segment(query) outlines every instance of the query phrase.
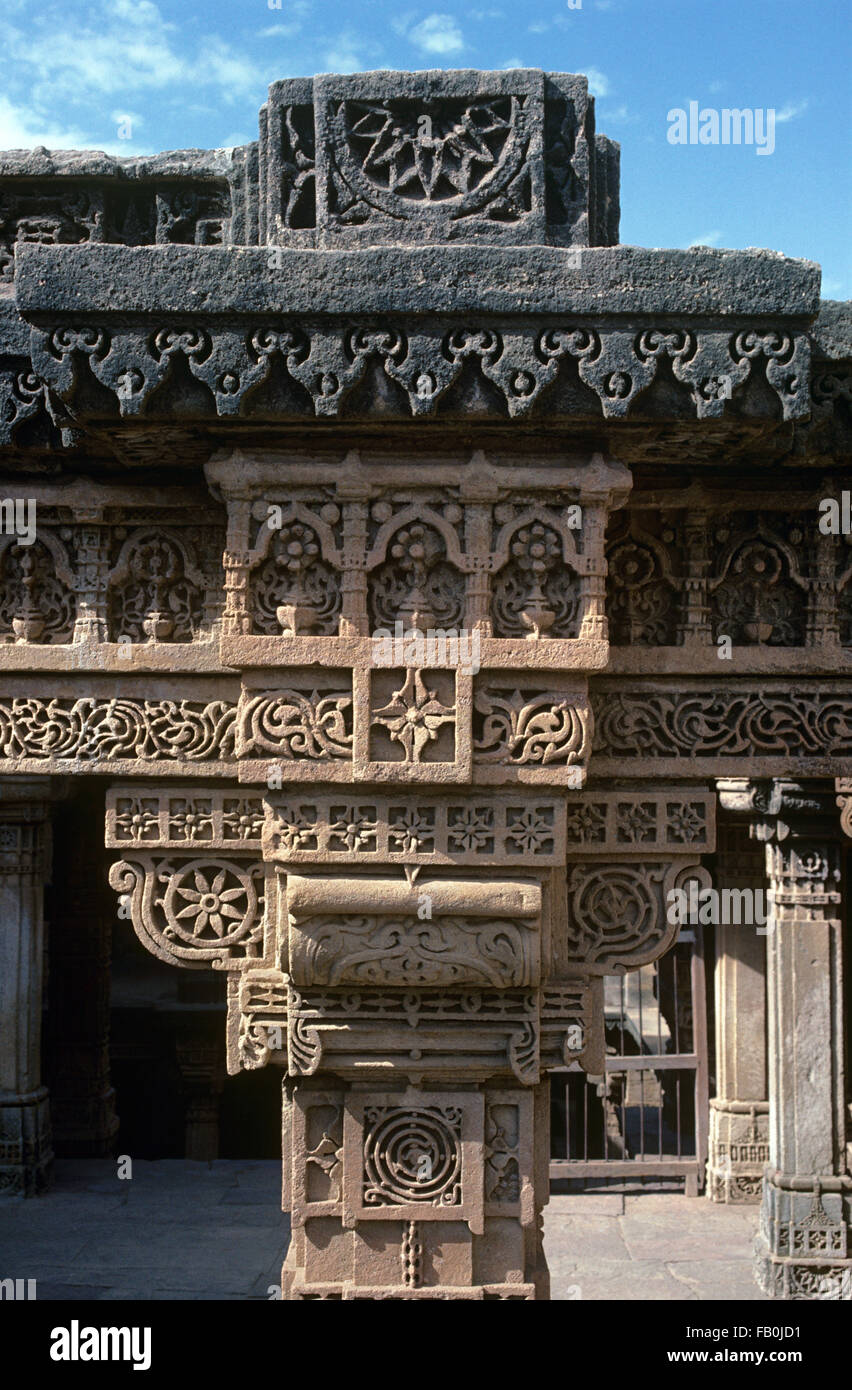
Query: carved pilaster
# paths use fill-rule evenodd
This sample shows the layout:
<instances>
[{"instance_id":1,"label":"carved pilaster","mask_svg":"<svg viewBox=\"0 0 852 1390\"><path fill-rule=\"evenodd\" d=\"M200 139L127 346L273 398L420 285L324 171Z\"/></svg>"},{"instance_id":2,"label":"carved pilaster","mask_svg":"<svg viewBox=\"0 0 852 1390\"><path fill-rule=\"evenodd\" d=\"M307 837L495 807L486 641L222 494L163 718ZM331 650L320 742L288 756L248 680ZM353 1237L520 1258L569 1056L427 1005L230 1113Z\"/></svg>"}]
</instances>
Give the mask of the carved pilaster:
<instances>
[{"instance_id":1,"label":"carved pilaster","mask_svg":"<svg viewBox=\"0 0 852 1390\"><path fill-rule=\"evenodd\" d=\"M767 936L767 980L769 1036L770 1157L764 1175L760 1228L755 1247L756 1279L769 1296L790 1299L852 1299L852 1260L849 1256L851 1178L847 1167L843 1016L840 836L832 792L819 785L777 781L738 786L731 799L750 812L754 836L766 845L766 874L773 897L772 929Z\"/></svg>"},{"instance_id":2,"label":"carved pilaster","mask_svg":"<svg viewBox=\"0 0 852 1390\"><path fill-rule=\"evenodd\" d=\"M697 510L683 525L683 545L685 560L685 573L682 581L681 620L678 624L679 641L685 646L705 647L712 642L712 633L708 595L708 580L711 568L708 533L708 513Z\"/></svg>"},{"instance_id":3,"label":"carved pilaster","mask_svg":"<svg viewBox=\"0 0 852 1390\"><path fill-rule=\"evenodd\" d=\"M753 894L764 894L764 856L759 846L748 838L748 826L728 819L719 824L713 876L720 903L737 901L736 913L721 913L715 929L716 1096L710 1102L709 1149L706 1192L712 1202L749 1203L760 1201L763 1168L769 1157L767 1068L766 1058L766 925L747 919L754 914L740 911L740 905Z\"/></svg>"}]
</instances>

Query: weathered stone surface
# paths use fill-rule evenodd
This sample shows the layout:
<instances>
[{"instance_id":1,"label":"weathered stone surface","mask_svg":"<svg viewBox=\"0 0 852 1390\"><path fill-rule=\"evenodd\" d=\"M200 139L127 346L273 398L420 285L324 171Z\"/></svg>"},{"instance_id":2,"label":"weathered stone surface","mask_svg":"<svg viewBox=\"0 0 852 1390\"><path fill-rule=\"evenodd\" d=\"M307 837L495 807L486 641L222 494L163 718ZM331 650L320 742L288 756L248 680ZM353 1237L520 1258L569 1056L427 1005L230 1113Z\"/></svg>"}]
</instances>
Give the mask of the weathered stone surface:
<instances>
[{"instance_id":1,"label":"weathered stone surface","mask_svg":"<svg viewBox=\"0 0 852 1390\"><path fill-rule=\"evenodd\" d=\"M0 439L7 475L0 500L0 775L45 785L57 773L109 775L106 834L120 913L155 957L185 969L225 972L229 1070L282 1070L284 1199L294 1227L282 1285L289 1299L527 1299L547 1297L540 1214L547 1197L547 1073L570 1066L605 1073L604 979L653 963L680 937L671 895L710 882L718 778L852 778L852 580L842 488L849 447L849 306L819 303L819 266L763 251L667 251L618 246L618 147L597 133L585 78L526 71L335 75L273 83L251 146L120 161L94 152L11 152L0 158ZM818 836L810 869L794 847L826 822L805 781L791 838L782 833L785 791L742 795L771 821L770 875L785 906L768 973L786 1040L771 1040L761 1279L773 1294L809 1297L845 1270L848 1204L838 1018L827 1010L842 967L835 890L813 894L813 864L836 860ZM708 1181L729 1198L759 1183L768 1105L757 1075L763 1037L756 963L720 926L720 1061ZM47 1100L35 1071L3 1085L14 1183L37 1188L47 1171ZM219 1061L184 1034L178 1054L191 1107L190 1150L210 1151ZM38 938L40 879L34 867L12 905L13 954ZM34 1046L39 974L31 961L31 987L4 1007ZM787 1056L801 1024L785 1013L790 982L806 991L806 1046ZM656 1256L667 1232L636 1234ZM782 1067L795 1074L796 1126Z\"/></svg>"}]
</instances>

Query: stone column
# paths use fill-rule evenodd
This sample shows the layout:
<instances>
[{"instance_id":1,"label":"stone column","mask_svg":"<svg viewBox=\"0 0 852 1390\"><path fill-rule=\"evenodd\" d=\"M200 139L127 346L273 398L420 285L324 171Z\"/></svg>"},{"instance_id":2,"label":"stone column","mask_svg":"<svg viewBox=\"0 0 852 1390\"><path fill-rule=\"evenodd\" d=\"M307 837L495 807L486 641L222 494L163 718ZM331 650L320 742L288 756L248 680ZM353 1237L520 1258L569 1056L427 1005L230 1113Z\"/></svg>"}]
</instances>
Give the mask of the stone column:
<instances>
[{"instance_id":1,"label":"stone column","mask_svg":"<svg viewBox=\"0 0 852 1390\"><path fill-rule=\"evenodd\" d=\"M52 793L50 779L7 778L0 782L0 1194L35 1195L48 1187L53 1159L48 1092L42 1083L41 1046L44 935L43 924L43 888L49 857L48 810Z\"/></svg>"},{"instance_id":2,"label":"stone column","mask_svg":"<svg viewBox=\"0 0 852 1390\"><path fill-rule=\"evenodd\" d=\"M755 1247L756 1278L767 1295L788 1299L852 1300L852 1264L848 1252L852 1182L847 1165L843 1012L840 832L832 790L779 780L749 787L754 836L766 844L767 877L774 901L774 926L767 938L767 980L769 1032L770 1160L764 1171L760 1230Z\"/></svg>"},{"instance_id":3,"label":"stone column","mask_svg":"<svg viewBox=\"0 0 852 1390\"><path fill-rule=\"evenodd\" d=\"M709 1200L722 1203L760 1202L763 1168L769 1157L769 1112L766 1047L766 925L744 921L747 914L736 911L737 921L716 924L715 1003L716 1043L716 1096L710 1100L709 1150L706 1191ZM763 855L758 845L748 838L748 826L723 820L718 824L714 879L720 898L729 889L739 905L745 892L765 894Z\"/></svg>"},{"instance_id":4,"label":"stone column","mask_svg":"<svg viewBox=\"0 0 852 1390\"><path fill-rule=\"evenodd\" d=\"M69 804L61 833L57 835L56 886L49 902L49 1000L46 1043L54 1141L59 1156L98 1157L110 1155L119 1124L110 1077L109 1036L112 923L114 910L105 877L101 836L94 840L90 831L97 827L103 794L99 788ZM78 826L82 816L87 821L85 833Z\"/></svg>"}]
</instances>

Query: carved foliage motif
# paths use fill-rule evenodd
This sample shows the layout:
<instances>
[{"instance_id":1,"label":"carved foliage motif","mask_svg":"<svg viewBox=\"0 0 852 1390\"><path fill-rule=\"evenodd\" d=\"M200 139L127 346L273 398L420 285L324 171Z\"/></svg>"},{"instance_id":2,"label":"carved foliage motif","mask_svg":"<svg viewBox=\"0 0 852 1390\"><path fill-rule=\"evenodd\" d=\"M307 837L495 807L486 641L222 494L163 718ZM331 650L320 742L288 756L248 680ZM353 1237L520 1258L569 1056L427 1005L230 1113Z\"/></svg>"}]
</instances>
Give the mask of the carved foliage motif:
<instances>
[{"instance_id":1,"label":"carved foliage motif","mask_svg":"<svg viewBox=\"0 0 852 1390\"><path fill-rule=\"evenodd\" d=\"M678 932L677 921L670 921L669 893L694 878L704 887L711 883L707 871L684 860L675 859L664 863L645 860L612 864L593 862L568 865L568 912L567 943L570 957L591 974L613 974L636 968L659 957L671 944Z\"/></svg>"},{"instance_id":2,"label":"carved foliage motif","mask_svg":"<svg viewBox=\"0 0 852 1390\"><path fill-rule=\"evenodd\" d=\"M757 522L757 534L750 532L747 517L742 530L723 525L717 529L715 552L712 561L714 575L709 584L715 621L714 640L723 631L736 642L785 646L803 645L805 637L805 584L800 575L797 553L801 553L804 530L794 525L789 528L789 540L785 541Z\"/></svg>"},{"instance_id":3,"label":"carved foliage motif","mask_svg":"<svg viewBox=\"0 0 852 1390\"><path fill-rule=\"evenodd\" d=\"M0 279L12 280L14 245L29 242L45 244L116 243L131 245L181 243L204 245L222 244L231 210L227 186L184 179L171 182L142 181L128 187L125 181L95 186L66 180L24 179L7 182L0 194Z\"/></svg>"},{"instance_id":4,"label":"carved foliage motif","mask_svg":"<svg viewBox=\"0 0 852 1390\"><path fill-rule=\"evenodd\" d=\"M607 590L610 642L617 646L648 645L673 645L676 639L677 587L672 574L670 553L664 546L675 538L671 530L664 531L660 542L644 532L631 517L615 517L614 537L607 548L608 572Z\"/></svg>"},{"instance_id":5,"label":"carved foliage motif","mask_svg":"<svg viewBox=\"0 0 852 1390\"><path fill-rule=\"evenodd\" d=\"M309 798L286 796L269 798L274 809L266 834L266 854L283 863L386 860L392 862L470 864L534 859L543 864L559 864L564 853L563 804L559 801L539 797L513 802L494 799L444 798L440 801L403 797L375 797L353 804L323 794Z\"/></svg>"},{"instance_id":6,"label":"carved foliage motif","mask_svg":"<svg viewBox=\"0 0 852 1390\"><path fill-rule=\"evenodd\" d=\"M208 702L103 698L10 698L0 702L0 756L7 759L60 760L73 759L83 762L126 760L197 762L208 760L233 760L235 707L224 700Z\"/></svg>"},{"instance_id":7,"label":"carved foliage motif","mask_svg":"<svg viewBox=\"0 0 852 1390\"><path fill-rule=\"evenodd\" d=\"M493 629L496 636L573 637L577 636L579 613L579 589L576 573L565 564L563 557L563 539L556 530L541 520L535 520L515 531L510 544L510 559L495 576L493 603Z\"/></svg>"},{"instance_id":8,"label":"carved foliage motif","mask_svg":"<svg viewBox=\"0 0 852 1390\"><path fill-rule=\"evenodd\" d=\"M402 672L391 672L374 675L372 688L375 705L371 714L372 754L376 761L398 761L410 764L425 762L452 762L455 754L455 687L452 673L409 670ZM385 694L390 697L382 704Z\"/></svg>"},{"instance_id":9,"label":"carved foliage motif","mask_svg":"<svg viewBox=\"0 0 852 1390\"><path fill-rule=\"evenodd\" d=\"M709 689L683 690L664 694L648 690L601 691L595 698L595 751L605 758L651 758L775 756L838 757L852 754L852 701L841 691L781 688L766 683L758 689L746 685L718 693Z\"/></svg>"},{"instance_id":10,"label":"carved foliage motif","mask_svg":"<svg viewBox=\"0 0 852 1390\"><path fill-rule=\"evenodd\" d=\"M418 986L477 985L500 989L527 985L537 980L539 967L537 935L522 920L440 917L425 921L415 916L309 917L292 929L291 967L295 980L307 984L339 986L412 984Z\"/></svg>"},{"instance_id":11,"label":"carved foliage motif","mask_svg":"<svg viewBox=\"0 0 852 1390\"><path fill-rule=\"evenodd\" d=\"M798 647L835 643L838 621L845 641L844 617L847 583L852 567L846 565L842 547L830 537L818 536L812 501L803 495L800 511L755 511L747 507L734 511L715 493L698 493L690 510L641 506L614 516L608 540L607 606L612 644L620 646L678 645L689 639L710 647L725 635L736 646Z\"/></svg>"},{"instance_id":12,"label":"carved foliage motif","mask_svg":"<svg viewBox=\"0 0 852 1390\"><path fill-rule=\"evenodd\" d=\"M526 161L530 142L526 95L484 95L472 99L444 97L438 102L421 99L358 100L333 98L320 108L320 122L327 134L329 228L333 231L380 221L424 220L424 207L438 217L445 235L452 237L456 225L472 218L497 225L520 222L532 209L531 175Z\"/></svg>"},{"instance_id":13,"label":"carved foliage motif","mask_svg":"<svg viewBox=\"0 0 852 1390\"><path fill-rule=\"evenodd\" d=\"M329 634L336 632L340 603L340 583L338 573L321 557L321 538L309 524L294 517L274 532L267 557L252 577L253 615L255 629L260 632L311 633Z\"/></svg>"},{"instance_id":14,"label":"carved foliage motif","mask_svg":"<svg viewBox=\"0 0 852 1390\"><path fill-rule=\"evenodd\" d=\"M108 578L110 602L110 634L113 640L125 635L135 642L173 641L190 642L200 631L206 587L205 578L193 562L182 539L159 530L136 532L123 546L117 563Z\"/></svg>"},{"instance_id":15,"label":"carved foliage motif","mask_svg":"<svg viewBox=\"0 0 852 1390\"><path fill-rule=\"evenodd\" d=\"M240 702L237 727L237 756L244 756L250 753L273 756L286 761L352 759L352 697L350 692L309 689L301 690L291 689L258 693L244 692Z\"/></svg>"},{"instance_id":16,"label":"carved foliage motif","mask_svg":"<svg viewBox=\"0 0 852 1390\"><path fill-rule=\"evenodd\" d=\"M575 701L554 693L536 693L497 688L480 683L475 693L474 750L475 760L483 763L507 761L519 765L547 766L554 763L564 767L581 766L586 753L590 729L588 711Z\"/></svg>"},{"instance_id":17,"label":"carved foliage motif","mask_svg":"<svg viewBox=\"0 0 852 1390\"><path fill-rule=\"evenodd\" d=\"M462 576L446 561L446 544L440 532L421 521L412 521L396 530L386 547L387 560L370 575L369 603L372 628L393 628L396 621L401 620L405 628L416 628L424 632L434 628L460 628L464 620L464 587ZM382 504L376 504L372 513L384 516Z\"/></svg>"},{"instance_id":18,"label":"carved foliage motif","mask_svg":"<svg viewBox=\"0 0 852 1390\"><path fill-rule=\"evenodd\" d=\"M32 544L10 543L5 545L0 553L0 633L6 640L15 642L66 643L72 641L76 609L73 577L64 548L52 536L49 541L37 538Z\"/></svg>"}]
</instances>

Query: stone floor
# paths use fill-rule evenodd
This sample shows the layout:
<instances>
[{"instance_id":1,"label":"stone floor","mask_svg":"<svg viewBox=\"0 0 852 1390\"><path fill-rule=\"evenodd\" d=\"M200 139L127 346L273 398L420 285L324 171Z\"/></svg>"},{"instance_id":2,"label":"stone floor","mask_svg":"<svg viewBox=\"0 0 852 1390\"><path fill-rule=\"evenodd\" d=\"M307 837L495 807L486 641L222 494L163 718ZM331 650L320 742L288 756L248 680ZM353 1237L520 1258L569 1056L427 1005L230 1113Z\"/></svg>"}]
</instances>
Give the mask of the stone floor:
<instances>
[{"instance_id":1,"label":"stone floor","mask_svg":"<svg viewBox=\"0 0 852 1390\"><path fill-rule=\"evenodd\" d=\"M132 1179L117 1180L115 1161L58 1162L55 1186L45 1198L0 1200L0 1278L36 1279L38 1299L267 1299L278 1280L288 1237L287 1217L276 1213L281 1166L275 1162L134 1162ZM756 1208L725 1208L675 1193L616 1194L608 1192L553 1196L545 1216L545 1239L554 1299L698 1300L762 1298L751 1277L750 1249L757 1218Z\"/></svg>"}]
</instances>

